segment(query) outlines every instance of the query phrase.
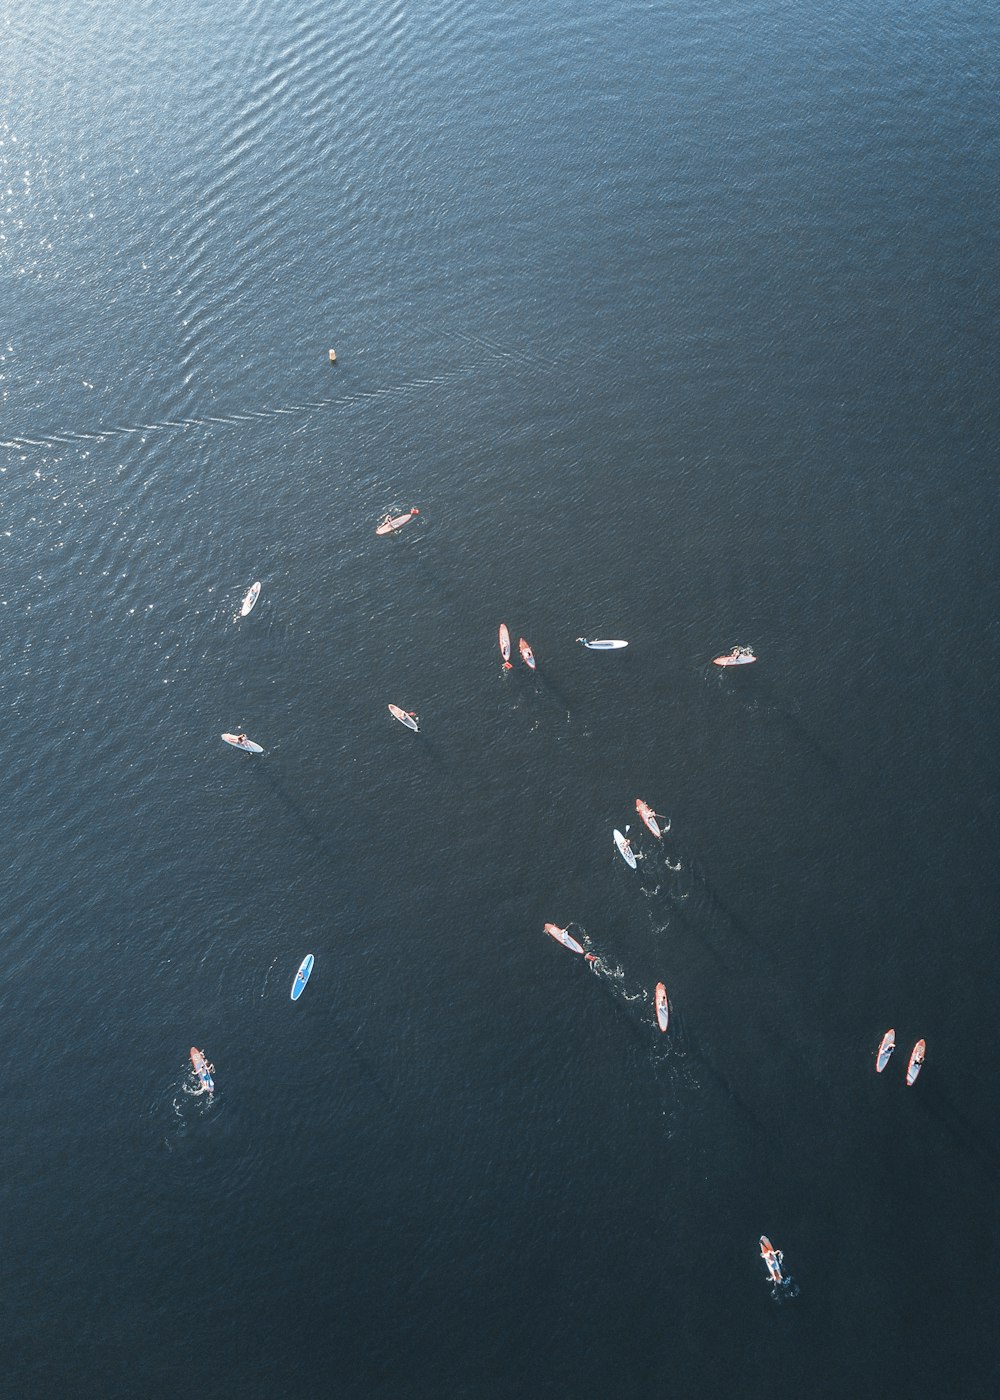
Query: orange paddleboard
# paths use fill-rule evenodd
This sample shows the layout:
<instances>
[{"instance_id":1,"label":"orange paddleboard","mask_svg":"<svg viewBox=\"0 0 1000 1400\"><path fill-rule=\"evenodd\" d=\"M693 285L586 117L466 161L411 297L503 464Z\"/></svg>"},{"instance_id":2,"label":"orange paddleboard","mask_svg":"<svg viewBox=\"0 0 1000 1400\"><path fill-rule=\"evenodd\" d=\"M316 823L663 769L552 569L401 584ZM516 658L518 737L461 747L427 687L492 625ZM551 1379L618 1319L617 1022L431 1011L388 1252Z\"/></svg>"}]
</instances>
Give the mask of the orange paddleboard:
<instances>
[{"instance_id":1,"label":"orange paddleboard","mask_svg":"<svg viewBox=\"0 0 1000 1400\"><path fill-rule=\"evenodd\" d=\"M783 1257L780 1251L776 1251L767 1236L760 1236L760 1252L768 1270L771 1281L777 1285L781 1285L783 1278L780 1265Z\"/></svg>"},{"instance_id":2,"label":"orange paddleboard","mask_svg":"<svg viewBox=\"0 0 1000 1400\"><path fill-rule=\"evenodd\" d=\"M925 1058L926 1044L924 1040L920 1039L913 1048L908 1065L906 1079L907 1086L912 1085L918 1076Z\"/></svg>"},{"instance_id":3,"label":"orange paddleboard","mask_svg":"<svg viewBox=\"0 0 1000 1400\"><path fill-rule=\"evenodd\" d=\"M661 982L656 985L655 992L655 1003L658 1026L661 1032L667 1032L669 1021L669 1003L665 985Z\"/></svg>"},{"instance_id":4,"label":"orange paddleboard","mask_svg":"<svg viewBox=\"0 0 1000 1400\"><path fill-rule=\"evenodd\" d=\"M877 1053L876 1072L881 1073L887 1065L895 1047L895 1034L893 1029L889 1029L882 1038Z\"/></svg>"},{"instance_id":5,"label":"orange paddleboard","mask_svg":"<svg viewBox=\"0 0 1000 1400\"><path fill-rule=\"evenodd\" d=\"M739 666L754 663L757 659L750 647L742 647L736 646L728 654L714 658L712 663L721 667Z\"/></svg>"},{"instance_id":6,"label":"orange paddleboard","mask_svg":"<svg viewBox=\"0 0 1000 1400\"><path fill-rule=\"evenodd\" d=\"M543 930L557 941L570 950L579 954L584 954L584 947L564 929L551 923L546 923Z\"/></svg>"},{"instance_id":7,"label":"orange paddleboard","mask_svg":"<svg viewBox=\"0 0 1000 1400\"><path fill-rule=\"evenodd\" d=\"M206 1091L212 1092L214 1088L214 1081L211 1073L211 1069L203 1052L196 1047L191 1047L190 1056L194 1071Z\"/></svg>"},{"instance_id":8,"label":"orange paddleboard","mask_svg":"<svg viewBox=\"0 0 1000 1400\"><path fill-rule=\"evenodd\" d=\"M523 662L531 669L536 669L536 662L531 647L523 637L519 639L519 649Z\"/></svg>"}]
</instances>

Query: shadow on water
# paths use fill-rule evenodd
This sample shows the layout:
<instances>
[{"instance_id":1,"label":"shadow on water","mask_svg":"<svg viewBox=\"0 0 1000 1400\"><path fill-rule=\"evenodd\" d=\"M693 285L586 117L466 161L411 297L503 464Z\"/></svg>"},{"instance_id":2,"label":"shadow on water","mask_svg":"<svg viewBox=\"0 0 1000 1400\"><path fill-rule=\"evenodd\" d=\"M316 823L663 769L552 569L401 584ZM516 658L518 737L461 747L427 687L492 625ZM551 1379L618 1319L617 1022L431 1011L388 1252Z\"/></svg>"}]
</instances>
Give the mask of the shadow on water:
<instances>
[{"instance_id":1,"label":"shadow on water","mask_svg":"<svg viewBox=\"0 0 1000 1400\"><path fill-rule=\"evenodd\" d=\"M958 1146L994 1181L1000 1180L1000 1155L995 1144L986 1140L980 1126L969 1119L945 1096L939 1083L935 1084L933 1077L928 1075L923 1084L914 1085L914 1091L920 1090L920 1100L925 1110L949 1135Z\"/></svg>"},{"instance_id":2,"label":"shadow on water","mask_svg":"<svg viewBox=\"0 0 1000 1400\"><path fill-rule=\"evenodd\" d=\"M705 1073L715 1089L720 1092L726 1100L732 1104L749 1124L759 1131L764 1131L765 1126L759 1117L738 1090L730 1076L710 1059L699 1042L696 1032L691 1028L689 1019L686 1015L683 1021L685 1054ZM673 1018L675 1022L680 1019L675 1011Z\"/></svg>"},{"instance_id":3,"label":"shadow on water","mask_svg":"<svg viewBox=\"0 0 1000 1400\"><path fill-rule=\"evenodd\" d=\"M330 1012L330 1020L334 1032L352 1060L358 1065L364 1077L374 1086L385 1105L390 1108L396 1107L394 1097L384 1085L374 1066L355 1044L350 1035L344 1028L335 1013Z\"/></svg>"},{"instance_id":4,"label":"shadow on water","mask_svg":"<svg viewBox=\"0 0 1000 1400\"><path fill-rule=\"evenodd\" d=\"M418 739L426 761L433 767L440 769L443 773L450 774L454 773L456 765L450 750L437 740L426 730L421 728Z\"/></svg>"},{"instance_id":5,"label":"shadow on water","mask_svg":"<svg viewBox=\"0 0 1000 1400\"><path fill-rule=\"evenodd\" d=\"M691 892L701 896L697 902L688 903L685 898L671 898L673 891L668 888L665 898L671 911L695 937L720 968L732 973L736 964L734 957L725 947L724 940L728 925L729 933L738 935L763 954L759 941L742 922L732 916L726 905L715 896L704 875L694 862L688 861L691 883ZM723 938L721 946L715 931L720 925Z\"/></svg>"},{"instance_id":6,"label":"shadow on water","mask_svg":"<svg viewBox=\"0 0 1000 1400\"><path fill-rule=\"evenodd\" d=\"M298 830L319 848L330 861L335 859L338 853L328 837L306 813L298 802L288 791L281 779L274 770L273 766L261 765L265 781Z\"/></svg>"},{"instance_id":7,"label":"shadow on water","mask_svg":"<svg viewBox=\"0 0 1000 1400\"><path fill-rule=\"evenodd\" d=\"M687 1018L671 1008L671 1025L667 1034L661 1033L657 1027L651 997L640 992L629 995L610 964L601 959L592 971L638 1049L649 1055L654 1077L659 1081L662 1070L676 1054L680 1054L704 1071L713 1088L722 1094L756 1130L764 1131L764 1125L729 1077L710 1060L689 1030Z\"/></svg>"},{"instance_id":8,"label":"shadow on water","mask_svg":"<svg viewBox=\"0 0 1000 1400\"><path fill-rule=\"evenodd\" d=\"M708 936L704 923L693 916L693 912L684 907L679 905L674 908L680 920L697 939L706 952L719 968L731 974L733 968L733 961L725 956L716 945L714 940Z\"/></svg>"},{"instance_id":9,"label":"shadow on water","mask_svg":"<svg viewBox=\"0 0 1000 1400\"><path fill-rule=\"evenodd\" d=\"M691 876L694 887L700 891L704 903L709 909L721 915L733 931L737 933L760 953L764 953L764 945L744 921L737 916L709 882L707 875L696 863L691 862Z\"/></svg>"},{"instance_id":10,"label":"shadow on water","mask_svg":"<svg viewBox=\"0 0 1000 1400\"><path fill-rule=\"evenodd\" d=\"M337 853L329 839L306 814L287 790L273 769L265 768L265 776L272 791L291 818L295 826L333 863ZM393 1101L374 1067L358 1048L335 1014L331 1012L330 1017L334 1030L342 1044L387 1105L393 1107ZM338 904L339 914L353 926L358 927L363 923L363 913L360 908L352 907L351 897L344 895Z\"/></svg>"},{"instance_id":11,"label":"shadow on water","mask_svg":"<svg viewBox=\"0 0 1000 1400\"><path fill-rule=\"evenodd\" d=\"M812 754L832 776L841 779L841 768L839 759L817 739L788 706L788 696L776 693L774 678L758 673L753 678L755 692L763 700L768 712L774 714L778 720L800 745ZM755 672L759 669L751 666L750 670Z\"/></svg>"},{"instance_id":12,"label":"shadow on water","mask_svg":"<svg viewBox=\"0 0 1000 1400\"><path fill-rule=\"evenodd\" d=\"M839 760L819 742L793 713L779 710L779 719L798 742L814 756L831 775L839 780L841 776L841 769Z\"/></svg>"},{"instance_id":13,"label":"shadow on water","mask_svg":"<svg viewBox=\"0 0 1000 1400\"><path fill-rule=\"evenodd\" d=\"M572 711L572 705L570 699L560 687L547 672L536 671L535 675L540 690L558 702L561 707L568 713Z\"/></svg>"},{"instance_id":14,"label":"shadow on water","mask_svg":"<svg viewBox=\"0 0 1000 1400\"><path fill-rule=\"evenodd\" d=\"M447 608L452 614L462 615L468 600L467 594L456 580L454 572L447 569L442 569L436 559L428 556L425 551L414 552L408 563L414 575L421 576L426 587L435 594L440 605Z\"/></svg>"}]
</instances>

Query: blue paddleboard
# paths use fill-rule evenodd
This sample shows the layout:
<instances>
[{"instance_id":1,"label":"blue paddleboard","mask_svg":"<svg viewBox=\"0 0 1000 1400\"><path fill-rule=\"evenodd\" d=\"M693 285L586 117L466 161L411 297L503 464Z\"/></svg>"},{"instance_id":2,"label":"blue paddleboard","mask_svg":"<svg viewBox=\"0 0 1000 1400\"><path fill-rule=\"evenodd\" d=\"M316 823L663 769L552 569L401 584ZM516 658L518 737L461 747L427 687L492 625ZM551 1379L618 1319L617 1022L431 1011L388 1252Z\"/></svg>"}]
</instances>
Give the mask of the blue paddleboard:
<instances>
[{"instance_id":1,"label":"blue paddleboard","mask_svg":"<svg viewBox=\"0 0 1000 1400\"><path fill-rule=\"evenodd\" d=\"M291 999L297 1002L308 981L314 966L314 958L313 954L308 954L303 960L297 972L291 991Z\"/></svg>"}]
</instances>

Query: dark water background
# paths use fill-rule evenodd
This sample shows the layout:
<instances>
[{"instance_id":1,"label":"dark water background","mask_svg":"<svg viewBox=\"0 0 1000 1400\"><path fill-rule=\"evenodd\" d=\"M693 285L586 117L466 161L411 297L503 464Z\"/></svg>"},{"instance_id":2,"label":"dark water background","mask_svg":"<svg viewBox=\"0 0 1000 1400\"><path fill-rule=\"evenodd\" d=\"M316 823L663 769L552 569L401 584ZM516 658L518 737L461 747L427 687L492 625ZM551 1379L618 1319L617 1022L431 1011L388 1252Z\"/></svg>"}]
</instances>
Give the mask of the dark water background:
<instances>
[{"instance_id":1,"label":"dark water background","mask_svg":"<svg viewBox=\"0 0 1000 1400\"><path fill-rule=\"evenodd\" d=\"M479 4L35 3L8 6L0 39L5 98L0 121L0 494L3 758L3 1393L19 1397L741 1397L993 1396L997 1393L996 856L996 560L998 11L981 3ZM638 879L611 848L638 794L672 817L669 872L653 849ZM543 921L579 921L611 976L600 977L541 934ZM763 1231L783 1250L802 1295L775 1307L756 1249ZM533 642L542 669L501 676L494 638L500 619ZM188 1046L203 1045L218 1070L213 1102L189 1094ZM419 502L423 522L393 540L374 539L379 512ZM707 661L740 641L757 647L759 666L724 674ZM652 1028L652 985L665 979L675 1014L668 1039ZM918 1035L929 1042L923 1078L904 1090L904 1060ZM578 633L628 637L620 657L582 652ZM900 1047L885 1076L873 1075L874 1047L892 1024ZM218 741L239 726L267 748L255 762ZM390 699L422 714L419 740L388 718ZM299 1005L287 993L305 951L317 968ZM263 600L245 623L233 616L255 577Z\"/></svg>"}]
</instances>

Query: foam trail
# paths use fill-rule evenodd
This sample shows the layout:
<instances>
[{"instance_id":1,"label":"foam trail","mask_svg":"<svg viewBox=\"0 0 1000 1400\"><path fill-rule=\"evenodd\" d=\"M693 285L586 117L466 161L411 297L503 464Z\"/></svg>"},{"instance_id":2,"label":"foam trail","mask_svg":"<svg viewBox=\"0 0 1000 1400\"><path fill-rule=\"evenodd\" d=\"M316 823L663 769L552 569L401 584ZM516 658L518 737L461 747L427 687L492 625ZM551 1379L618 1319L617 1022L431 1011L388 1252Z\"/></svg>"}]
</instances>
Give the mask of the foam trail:
<instances>
[{"instance_id":1,"label":"foam trail","mask_svg":"<svg viewBox=\"0 0 1000 1400\"><path fill-rule=\"evenodd\" d=\"M445 387L464 377L469 371L464 368L440 376L403 381L375 389L334 396L325 399L300 402L232 413L167 418L139 424L121 424L87 430L58 430L39 436L22 435L0 440L0 448L19 450L26 448L49 448L94 442L101 443L134 435L161 433L234 426L251 421L272 421L286 416L305 415L332 409L350 407L372 399L412 394L421 390Z\"/></svg>"}]
</instances>

